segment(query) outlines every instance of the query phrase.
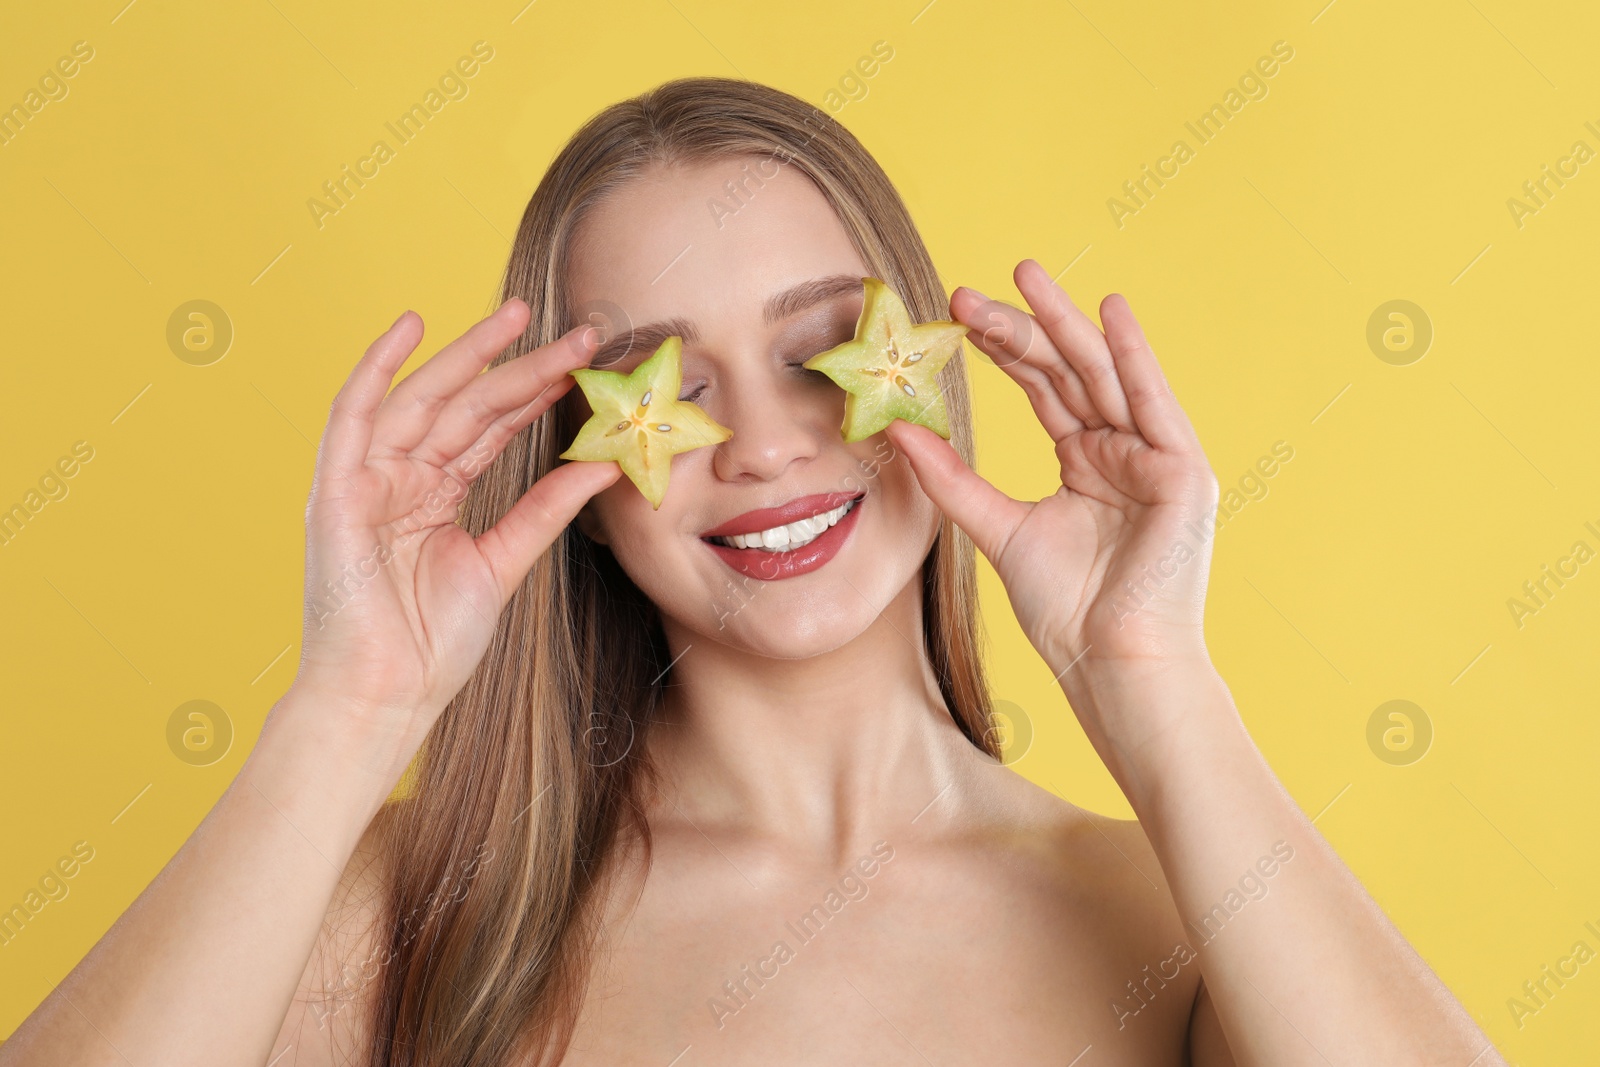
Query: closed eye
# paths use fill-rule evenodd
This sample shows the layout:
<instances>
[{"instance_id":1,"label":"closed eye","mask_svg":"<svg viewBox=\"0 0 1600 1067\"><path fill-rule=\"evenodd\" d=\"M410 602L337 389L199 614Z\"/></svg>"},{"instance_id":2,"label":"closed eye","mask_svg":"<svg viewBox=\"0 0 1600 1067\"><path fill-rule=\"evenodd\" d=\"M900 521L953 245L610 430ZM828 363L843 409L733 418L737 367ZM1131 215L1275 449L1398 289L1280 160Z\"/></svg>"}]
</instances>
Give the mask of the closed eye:
<instances>
[{"instance_id":1,"label":"closed eye","mask_svg":"<svg viewBox=\"0 0 1600 1067\"><path fill-rule=\"evenodd\" d=\"M801 371L802 375L814 380L817 379L827 379L827 375L820 371L804 367L803 364L811 356L806 356L799 360L787 362L787 365L792 368Z\"/></svg>"}]
</instances>

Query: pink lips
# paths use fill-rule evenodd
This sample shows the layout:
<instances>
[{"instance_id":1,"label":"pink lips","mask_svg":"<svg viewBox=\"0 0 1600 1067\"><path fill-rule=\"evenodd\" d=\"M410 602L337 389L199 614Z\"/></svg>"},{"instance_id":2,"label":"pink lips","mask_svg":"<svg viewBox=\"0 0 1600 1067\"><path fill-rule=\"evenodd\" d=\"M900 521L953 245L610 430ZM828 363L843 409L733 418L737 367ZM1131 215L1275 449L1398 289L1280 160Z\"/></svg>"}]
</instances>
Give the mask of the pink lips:
<instances>
[{"instance_id":1,"label":"pink lips","mask_svg":"<svg viewBox=\"0 0 1600 1067\"><path fill-rule=\"evenodd\" d=\"M730 536L755 532L790 523L832 510L859 495L858 493L830 492L799 497L780 506L754 510L738 516L702 533L702 537Z\"/></svg>"},{"instance_id":2,"label":"pink lips","mask_svg":"<svg viewBox=\"0 0 1600 1067\"><path fill-rule=\"evenodd\" d=\"M800 497L781 506L747 512L701 534L703 539L751 533L789 523L831 510L859 496L860 500L839 522L799 549L776 551L755 548L739 549L702 540L707 546L732 568L750 577L763 580L778 580L798 576L817 569L833 558L848 539L864 504L864 494L833 492Z\"/></svg>"}]
</instances>

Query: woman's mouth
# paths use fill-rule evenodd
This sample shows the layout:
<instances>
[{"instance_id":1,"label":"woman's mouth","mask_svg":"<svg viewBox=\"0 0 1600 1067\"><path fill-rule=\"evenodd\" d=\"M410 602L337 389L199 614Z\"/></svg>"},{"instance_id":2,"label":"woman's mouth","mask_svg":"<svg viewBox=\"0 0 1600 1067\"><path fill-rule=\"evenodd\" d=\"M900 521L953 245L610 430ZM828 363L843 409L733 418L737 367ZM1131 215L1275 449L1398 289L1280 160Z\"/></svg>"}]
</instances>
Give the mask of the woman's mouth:
<instances>
[{"instance_id":1,"label":"woman's mouth","mask_svg":"<svg viewBox=\"0 0 1600 1067\"><path fill-rule=\"evenodd\" d=\"M721 529L782 517L795 512L816 509L811 514L759 528L735 532L702 535L702 542L727 565L747 576L768 581L798 576L819 568L833 557L848 539L855 526L866 494L860 493L849 497L836 493L792 502L784 507L750 513L747 520L733 520Z\"/></svg>"},{"instance_id":2,"label":"woman's mouth","mask_svg":"<svg viewBox=\"0 0 1600 1067\"><path fill-rule=\"evenodd\" d=\"M831 510L801 520L755 532L710 538L711 543L738 549L758 549L770 552L797 550L809 544L843 519L856 505L860 498L856 497Z\"/></svg>"}]
</instances>

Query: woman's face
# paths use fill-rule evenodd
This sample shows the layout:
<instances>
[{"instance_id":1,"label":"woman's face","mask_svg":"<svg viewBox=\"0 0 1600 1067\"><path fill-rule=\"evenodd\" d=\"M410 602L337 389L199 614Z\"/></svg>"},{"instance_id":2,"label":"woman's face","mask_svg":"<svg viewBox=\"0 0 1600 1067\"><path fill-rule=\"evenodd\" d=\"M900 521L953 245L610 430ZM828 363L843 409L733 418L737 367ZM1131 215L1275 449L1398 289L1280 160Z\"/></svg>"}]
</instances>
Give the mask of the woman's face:
<instances>
[{"instance_id":1,"label":"woman's face","mask_svg":"<svg viewBox=\"0 0 1600 1067\"><path fill-rule=\"evenodd\" d=\"M656 170L613 194L586 218L575 242L569 282L580 315L599 309L611 329L592 366L625 372L640 364L668 334L683 337L683 398L692 400L733 433L728 441L673 456L667 496L657 511L625 477L594 498L579 519L582 531L608 545L622 567L658 608L667 626L775 658L800 659L834 649L858 635L913 582L938 530L938 513L884 434L846 445L840 432L846 394L826 376L799 366L805 359L852 338L863 300L861 278L870 274L827 202L803 174L768 157L751 157ZM799 548L736 547L727 535L765 530L773 543L788 537ZM586 419L590 411L576 389L568 397Z\"/></svg>"}]
</instances>

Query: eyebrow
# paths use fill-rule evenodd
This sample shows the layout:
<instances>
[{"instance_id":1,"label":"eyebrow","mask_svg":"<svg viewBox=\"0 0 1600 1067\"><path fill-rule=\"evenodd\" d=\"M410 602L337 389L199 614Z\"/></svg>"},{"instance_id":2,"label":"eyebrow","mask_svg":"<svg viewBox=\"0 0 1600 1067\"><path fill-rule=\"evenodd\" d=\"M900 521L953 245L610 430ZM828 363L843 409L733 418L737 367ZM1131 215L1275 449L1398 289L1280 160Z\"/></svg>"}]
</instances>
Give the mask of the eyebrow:
<instances>
[{"instance_id":1,"label":"eyebrow","mask_svg":"<svg viewBox=\"0 0 1600 1067\"><path fill-rule=\"evenodd\" d=\"M815 305L841 296L864 291L862 277L854 274L836 274L808 280L772 296L766 302L763 309L763 323L771 326ZM590 362L591 367L599 369L619 361L635 350L655 351L669 336L680 336L686 345L698 342L701 338L693 323L682 317L674 317L637 327L610 339L599 348Z\"/></svg>"}]
</instances>

